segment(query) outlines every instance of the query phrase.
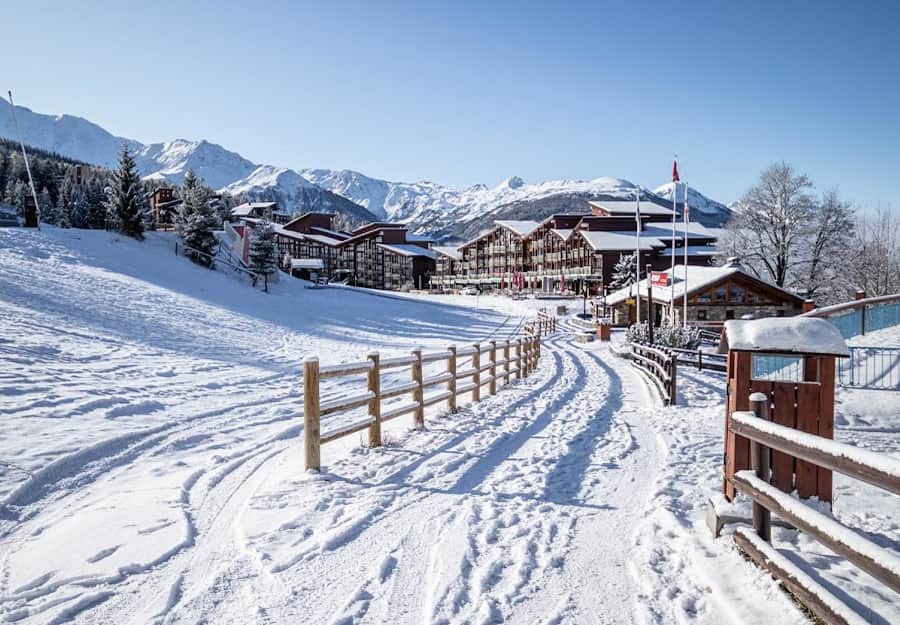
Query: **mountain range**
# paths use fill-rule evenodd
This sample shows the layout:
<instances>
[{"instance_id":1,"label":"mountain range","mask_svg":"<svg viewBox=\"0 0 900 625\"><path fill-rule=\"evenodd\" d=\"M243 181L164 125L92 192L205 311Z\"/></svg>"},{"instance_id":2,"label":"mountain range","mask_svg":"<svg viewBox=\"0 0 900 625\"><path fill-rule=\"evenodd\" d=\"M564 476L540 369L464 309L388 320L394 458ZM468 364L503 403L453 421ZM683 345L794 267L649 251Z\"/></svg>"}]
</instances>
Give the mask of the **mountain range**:
<instances>
[{"instance_id":1,"label":"mountain range","mask_svg":"<svg viewBox=\"0 0 900 625\"><path fill-rule=\"evenodd\" d=\"M15 112L25 142L38 148L53 151L88 163L114 168L122 145L127 145L135 154L136 161L143 177L179 184L188 170L193 169L211 188L256 200L275 200L287 212L330 211L346 215L353 221L399 221L409 224L413 231L430 235L440 240L462 240L475 235L498 219L541 219L553 213L586 211L586 200L632 199L636 193L636 184L620 178L602 177L587 181L561 180L530 184L514 176L493 187L478 185L460 190L432 182L394 182L373 178L351 170L295 169L251 162L240 155L212 142L179 139L161 143L146 144L113 135L97 124L77 116L40 114L18 105ZM721 226L732 213L729 208L691 188L689 199L692 219L708 226ZM0 97L0 137L18 139L9 102ZM644 193L643 199L671 206L673 185L669 183Z\"/></svg>"}]
</instances>

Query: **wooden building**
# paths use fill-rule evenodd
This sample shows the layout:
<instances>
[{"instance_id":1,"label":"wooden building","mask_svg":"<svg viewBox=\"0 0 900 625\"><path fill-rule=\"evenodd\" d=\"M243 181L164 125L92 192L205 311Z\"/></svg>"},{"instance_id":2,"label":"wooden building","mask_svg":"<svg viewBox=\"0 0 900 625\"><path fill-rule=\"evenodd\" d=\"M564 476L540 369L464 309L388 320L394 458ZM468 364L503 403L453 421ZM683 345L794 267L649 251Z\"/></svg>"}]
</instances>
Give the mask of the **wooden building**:
<instances>
[{"instance_id":1,"label":"wooden building","mask_svg":"<svg viewBox=\"0 0 900 625\"><path fill-rule=\"evenodd\" d=\"M702 266L688 266L686 272L683 264L676 265L674 278L666 276L666 286L652 285L652 313L655 324L670 322L670 303L674 295L674 324L681 325L686 283L687 287L687 312L689 325L721 326L728 319L775 317L789 317L802 313L803 299L795 294L764 281L749 273L737 259L730 259L726 265L720 267ZM647 281L645 277L636 290L634 285L609 294L606 301L613 312L613 323L617 325L627 325L635 321L635 292L640 293L642 321L647 319ZM665 268L665 272L670 274L670 268Z\"/></svg>"},{"instance_id":2,"label":"wooden building","mask_svg":"<svg viewBox=\"0 0 900 625\"><path fill-rule=\"evenodd\" d=\"M436 254L430 247L430 241L410 234L405 225L379 222L363 225L352 232L350 237L340 243L342 268L348 272L350 284L371 288L393 290L427 288L434 270Z\"/></svg>"},{"instance_id":3,"label":"wooden building","mask_svg":"<svg viewBox=\"0 0 900 625\"><path fill-rule=\"evenodd\" d=\"M634 201L592 201L587 204L587 211L551 215L543 221L497 221L495 227L457 248L462 258L458 263L445 263L440 276L435 276L435 286L474 284L483 289L506 288L513 282L523 282L527 287L547 292L601 293L611 280L615 265L623 255L633 254L637 245L637 228L640 223L641 266L648 264L660 269L671 265L673 236L671 230L672 210L650 202L642 202L638 219ZM716 236L700 225L690 225L685 237L683 224L678 223L674 237L677 260L682 260L686 244L689 265L707 265L715 252ZM446 274L447 265L454 271L452 277Z\"/></svg>"}]
</instances>

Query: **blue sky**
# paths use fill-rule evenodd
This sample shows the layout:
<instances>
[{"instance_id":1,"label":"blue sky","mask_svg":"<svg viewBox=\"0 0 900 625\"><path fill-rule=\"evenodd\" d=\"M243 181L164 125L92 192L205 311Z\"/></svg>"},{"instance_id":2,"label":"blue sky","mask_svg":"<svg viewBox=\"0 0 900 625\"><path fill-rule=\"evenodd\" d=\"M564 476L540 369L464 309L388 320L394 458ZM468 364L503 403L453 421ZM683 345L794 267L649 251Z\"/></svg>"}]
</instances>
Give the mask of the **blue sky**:
<instances>
[{"instance_id":1,"label":"blue sky","mask_svg":"<svg viewBox=\"0 0 900 625\"><path fill-rule=\"evenodd\" d=\"M2 2L4 34L3 91L12 87L18 103L42 113L76 113L117 134L147 142L176 138L209 139L258 162L294 167L349 168L389 180L431 180L454 186L493 185L514 174L534 183L544 179L619 176L650 187L668 181L673 153L678 153L682 178L716 200L735 201L769 161L785 160L811 176L819 189L836 186L849 199L862 206L900 205L900 49L896 39L900 2L613 2L561 3L539 2L145 2L133 8L122 2Z\"/></svg>"}]
</instances>

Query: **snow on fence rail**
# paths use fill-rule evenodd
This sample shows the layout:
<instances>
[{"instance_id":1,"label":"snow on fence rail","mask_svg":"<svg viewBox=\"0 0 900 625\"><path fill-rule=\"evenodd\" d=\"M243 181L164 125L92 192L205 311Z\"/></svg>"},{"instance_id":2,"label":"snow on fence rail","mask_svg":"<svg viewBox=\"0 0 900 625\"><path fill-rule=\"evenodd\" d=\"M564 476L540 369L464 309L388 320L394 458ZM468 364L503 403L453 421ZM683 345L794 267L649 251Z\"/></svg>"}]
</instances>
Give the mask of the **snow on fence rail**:
<instances>
[{"instance_id":1,"label":"snow on fence rail","mask_svg":"<svg viewBox=\"0 0 900 625\"><path fill-rule=\"evenodd\" d=\"M770 483L771 469L771 449L786 454L798 461L803 461L838 472L900 495L900 460L888 455L861 449L774 423L768 420L769 409L766 394L755 393L750 396L751 412L734 412L731 416L729 430L751 441L751 470L738 471L734 476L734 486L753 500L753 526L755 534L741 528L734 533L735 543L753 560L786 585L819 619L830 625L846 625L865 622L844 603L829 593L810 577L797 569L771 546L771 512L805 532L894 591L900 593L900 556L785 493Z\"/></svg>"},{"instance_id":2,"label":"snow on fence rail","mask_svg":"<svg viewBox=\"0 0 900 625\"><path fill-rule=\"evenodd\" d=\"M553 316L544 308L538 310L535 322L530 326L530 330L532 333L536 333L540 336L546 336L556 332L556 317Z\"/></svg>"},{"instance_id":3,"label":"snow on fence rail","mask_svg":"<svg viewBox=\"0 0 900 625\"><path fill-rule=\"evenodd\" d=\"M659 348L637 343L631 343L631 362L648 376L658 389L666 406L676 405L676 389L677 355L669 349Z\"/></svg>"},{"instance_id":4,"label":"snow on fence rail","mask_svg":"<svg viewBox=\"0 0 900 625\"><path fill-rule=\"evenodd\" d=\"M456 412L458 396L470 393L472 402L480 402L482 387L486 385L491 396L497 392L499 381L507 385L513 375L517 379L528 376L537 367L541 349L540 334L534 334L518 339L478 343L457 349L453 344L443 351L423 354L421 349L413 350L410 355L381 359L378 353L369 353L367 361L325 366L320 366L317 358L305 359L303 377L305 457L306 469L321 470L321 445L367 429L369 446L377 447L382 445L381 423L411 413L414 427L418 430L424 426L424 411L426 407L445 401L449 411ZM365 392L323 400L320 394L322 379L343 378L365 373L367 384ZM321 431L321 417L348 411L367 406L367 415L326 431ZM410 368L410 381L382 387L382 373L386 370ZM446 362L446 370L424 377L423 364ZM397 403L396 399L409 394L409 401ZM442 386L446 388L427 394L427 390ZM461 357L472 357L469 362L459 363ZM485 363L481 358L482 354L488 355ZM498 359L498 349L502 350L502 357ZM457 368L461 364L470 366Z\"/></svg>"}]
</instances>

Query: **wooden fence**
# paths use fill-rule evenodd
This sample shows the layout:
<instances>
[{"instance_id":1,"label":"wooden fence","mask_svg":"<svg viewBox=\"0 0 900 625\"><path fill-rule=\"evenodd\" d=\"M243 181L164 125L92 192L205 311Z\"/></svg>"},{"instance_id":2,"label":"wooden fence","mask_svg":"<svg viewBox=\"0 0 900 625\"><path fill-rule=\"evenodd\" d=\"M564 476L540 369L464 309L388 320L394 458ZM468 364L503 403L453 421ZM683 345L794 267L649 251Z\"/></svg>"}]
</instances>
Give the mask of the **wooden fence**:
<instances>
[{"instance_id":1,"label":"wooden fence","mask_svg":"<svg viewBox=\"0 0 900 625\"><path fill-rule=\"evenodd\" d=\"M536 319L532 328L532 332L534 332L541 336L546 336L556 332L556 317L550 314L547 310L542 308L538 311Z\"/></svg>"},{"instance_id":2,"label":"wooden fence","mask_svg":"<svg viewBox=\"0 0 900 625\"><path fill-rule=\"evenodd\" d=\"M676 405L677 355L670 350L637 343L631 343L631 362L646 374L656 386L660 392L665 405L670 406Z\"/></svg>"},{"instance_id":3,"label":"wooden fence","mask_svg":"<svg viewBox=\"0 0 900 625\"><path fill-rule=\"evenodd\" d=\"M777 453L790 457L794 462L815 465L822 470L836 471L900 496L900 461L886 454L875 453L770 422L767 396L763 393L753 393L750 397L751 412L736 412L731 415L729 426L730 431L751 441L751 470L738 471L734 476L735 487L753 500L753 526L755 533L742 528L735 531L734 542L755 562L772 573L822 621L829 625L848 625L861 621L852 610L771 546L771 512L814 538L896 592L900 594L900 558L889 549L881 547L862 534L840 524L832 517L823 514L785 493L772 483L772 457Z\"/></svg>"},{"instance_id":4,"label":"wooden fence","mask_svg":"<svg viewBox=\"0 0 900 625\"><path fill-rule=\"evenodd\" d=\"M382 445L381 425L386 421L411 413L414 427L418 429L424 427L424 411L426 407L445 401L449 411L456 412L458 396L471 393L471 402L480 402L483 387L487 386L488 395L495 395L499 383L508 384L511 378L519 379L530 375L537 367L541 352L541 335L535 334L519 339L478 343L465 347L448 346L445 351L423 354L421 349L413 350L410 355L381 359L378 353L370 353L365 361L320 367L317 357L304 360L303 382L306 468L319 470L321 465L321 445L364 430L368 430L368 444L374 447ZM323 400L320 395L321 380L357 376L366 377L366 391L359 394ZM367 407L367 416L327 431L321 431L321 418L363 407ZM386 370L409 368L411 381L382 388L382 373ZM423 377L423 364L447 362L445 371L427 377ZM396 404L396 397L409 396L409 401ZM425 392L436 387L444 387L436 392ZM384 402L391 399L395 401L387 407ZM468 362L459 362L465 357L472 357Z\"/></svg>"},{"instance_id":5,"label":"wooden fence","mask_svg":"<svg viewBox=\"0 0 900 625\"><path fill-rule=\"evenodd\" d=\"M676 348L667 348L676 355L678 362L685 364L694 365L699 370L705 369L714 371L723 372L727 371L727 358L723 355L707 352L705 353L700 350L691 350Z\"/></svg>"}]
</instances>

